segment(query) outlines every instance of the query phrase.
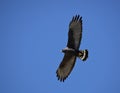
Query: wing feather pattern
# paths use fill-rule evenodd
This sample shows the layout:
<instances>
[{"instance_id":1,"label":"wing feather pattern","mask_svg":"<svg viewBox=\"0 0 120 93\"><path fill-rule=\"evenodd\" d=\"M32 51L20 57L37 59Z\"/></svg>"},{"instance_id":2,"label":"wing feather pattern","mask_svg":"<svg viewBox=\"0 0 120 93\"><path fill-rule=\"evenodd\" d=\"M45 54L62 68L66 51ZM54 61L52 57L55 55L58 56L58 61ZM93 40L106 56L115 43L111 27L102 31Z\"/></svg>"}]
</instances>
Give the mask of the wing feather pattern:
<instances>
[{"instance_id":1,"label":"wing feather pattern","mask_svg":"<svg viewBox=\"0 0 120 93\"><path fill-rule=\"evenodd\" d=\"M82 17L81 17L78 15L77 15L73 17L69 25L68 40L67 47L70 48L77 50L79 49L80 44L82 36ZM66 51L63 59L56 72L58 79L58 80L63 81L66 79L71 72L75 64L76 59L76 55L72 52L68 51L67 52Z\"/></svg>"},{"instance_id":2,"label":"wing feather pattern","mask_svg":"<svg viewBox=\"0 0 120 93\"><path fill-rule=\"evenodd\" d=\"M68 39L67 47L72 48L78 50L79 48L82 36L82 17L79 16L79 15L75 15L77 16L73 17L69 25Z\"/></svg>"},{"instance_id":3,"label":"wing feather pattern","mask_svg":"<svg viewBox=\"0 0 120 93\"><path fill-rule=\"evenodd\" d=\"M64 57L60 65L59 66L59 67L56 72L58 79L58 80L63 81L66 79L72 70L75 64L76 59L76 55L75 57L74 53L70 52L66 52L68 53L65 53Z\"/></svg>"}]
</instances>

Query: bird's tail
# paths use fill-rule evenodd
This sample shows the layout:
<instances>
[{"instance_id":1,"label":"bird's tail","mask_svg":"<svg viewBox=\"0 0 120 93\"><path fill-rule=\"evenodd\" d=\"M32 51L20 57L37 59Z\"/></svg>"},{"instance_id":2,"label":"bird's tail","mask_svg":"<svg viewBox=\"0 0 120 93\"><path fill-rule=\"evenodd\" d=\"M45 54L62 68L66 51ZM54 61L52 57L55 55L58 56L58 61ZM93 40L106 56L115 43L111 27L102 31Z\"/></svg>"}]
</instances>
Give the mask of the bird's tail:
<instances>
[{"instance_id":1,"label":"bird's tail","mask_svg":"<svg viewBox=\"0 0 120 93\"><path fill-rule=\"evenodd\" d=\"M88 50L86 49L84 50L80 50L78 54L78 57L83 61L85 61L88 57Z\"/></svg>"}]
</instances>

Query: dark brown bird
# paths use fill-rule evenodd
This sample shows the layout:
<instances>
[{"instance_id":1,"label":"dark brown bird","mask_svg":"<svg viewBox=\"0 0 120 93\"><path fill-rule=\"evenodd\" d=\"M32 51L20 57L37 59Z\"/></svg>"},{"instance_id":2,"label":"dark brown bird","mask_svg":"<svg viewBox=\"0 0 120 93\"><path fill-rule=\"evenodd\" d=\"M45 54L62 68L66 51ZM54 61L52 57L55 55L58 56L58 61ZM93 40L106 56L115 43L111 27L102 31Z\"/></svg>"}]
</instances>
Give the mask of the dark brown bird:
<instances>
[{"instance_id":1,"label":"dark brown bird","mask_svg":"<svg viewBox=\"0 0 120 93\"><path fill-rule=\"evenodd\" d=\"M80 58L83 62L84 61L88 58L88 53L87 49L83 50L79 50L80 42L81 44L82 32L82 17L81 17L78 15L75 16L74 15L69 25L68 40L67 47L63 49L62 50L63 54L64 52L64 57L58 68L56 72L58 79L59 80L64 82L64 81L68 76L71 72L74 66L76 61L76 57Z\"/></svg>"}]
</instances>

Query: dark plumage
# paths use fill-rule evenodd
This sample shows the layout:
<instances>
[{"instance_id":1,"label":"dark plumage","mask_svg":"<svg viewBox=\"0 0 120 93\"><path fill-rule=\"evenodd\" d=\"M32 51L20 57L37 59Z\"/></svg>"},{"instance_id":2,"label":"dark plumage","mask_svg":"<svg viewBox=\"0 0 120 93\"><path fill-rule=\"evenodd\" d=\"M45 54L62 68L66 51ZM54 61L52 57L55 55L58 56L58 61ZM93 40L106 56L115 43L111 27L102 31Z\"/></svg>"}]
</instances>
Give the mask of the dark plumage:
<instances>
[{"instance_id":1,"label":"dark plumage","mask_svg":"<svg viewBox=\"0 0 120 93\"><path fill-rule=\"evenodd\" d=\"M77 57L84 61L87 59L88 55L88 51L86 50L79 50L80 42L81 44L82 32L82 17L81 17L78 15L75 16L74 15L69 25L68 40L67 47L61 51L64 53L64 57L58 68L56 72L58 79L58 80L63 81L66 79L71 72L74 66L76 61L76 57Z\"/></svg>"}]
</instances>

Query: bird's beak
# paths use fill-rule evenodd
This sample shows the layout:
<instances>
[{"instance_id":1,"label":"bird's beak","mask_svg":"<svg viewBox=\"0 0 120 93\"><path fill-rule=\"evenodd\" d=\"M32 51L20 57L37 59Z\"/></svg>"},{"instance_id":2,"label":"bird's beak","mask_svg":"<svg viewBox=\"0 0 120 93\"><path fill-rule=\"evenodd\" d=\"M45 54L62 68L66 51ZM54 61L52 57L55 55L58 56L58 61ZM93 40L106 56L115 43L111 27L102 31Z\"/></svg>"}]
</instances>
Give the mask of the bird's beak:
<instances>
[{"instance_id":1,"label":"bird's beak","mask_svg":"<svg viewBox=\"0 0 120 93\"><path fill-rule=\"evenodd\" d=\"M59 51L62 52L63 52L63 48L62 50Z\"/></svg>"},{"instance_id":2,"label":"bird's beak","mask_svg":"<svg viewBox=\"0 0 120 93\"><path fill-rule=\"evenodd\" d=\"M64 49L63 49L61 50L59 51L63 53L64 53Z\"/></svg>"}]
</instances>

